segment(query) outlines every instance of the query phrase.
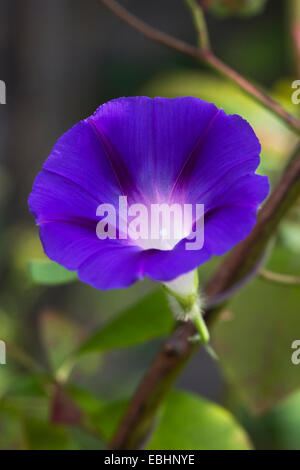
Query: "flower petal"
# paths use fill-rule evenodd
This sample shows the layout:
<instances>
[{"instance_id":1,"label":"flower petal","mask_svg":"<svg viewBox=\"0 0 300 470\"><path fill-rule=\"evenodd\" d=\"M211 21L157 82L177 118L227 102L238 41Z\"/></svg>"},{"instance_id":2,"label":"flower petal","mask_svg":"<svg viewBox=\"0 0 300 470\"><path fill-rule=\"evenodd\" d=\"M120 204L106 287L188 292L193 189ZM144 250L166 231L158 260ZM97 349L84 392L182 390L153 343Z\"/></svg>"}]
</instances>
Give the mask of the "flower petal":
<instances>
[{"instance_id":1,"label":"flower petal","mask_svg":"<svg viewBox=\"0 0 300 470\"><path fill-rule=\"evenodd\" d=\"M202 203L203 196L210 192L216 196L216 190L223 191L229 181L233 181L246 174L255 171L259 164L260 144L253 130L247 121L236 115L227 116L224 111L220 110L207 130L204 137L199 141L181 173L177 181L176 186L173 191L175 196L179 192L185 195L186 200L191 203Z\"/></svg>"},{"instance_id":2,"label":"flower petal","mask_svg":"<svg viewBox=\"0 0 300 470\"><path fill-rule=\"evenodd\" d=\"M152 250L148 253L148 257L144 267L144 273L154 280L167 281L173 279L189 271L206 262L214 255L221 256L249 235L256 222L256 215L258 206L265 198L269 191L269 187L268 178L256 174L243 177L230 187L227 192L222 195L222 198L217 199L212 203L213 209L206 214L204 220L204 247L200 250L186 250L186 238L175 246L173 250L163 252L156 250Z\"/></svg>"},{"instance_id":3,"label":"flower petal","mask_svg":"<svg viewBox=\"0 0 300 470\"><path fill-rule=\"evenodd\" d=\"M110 289L123 288L129 286L144 276L142 268L143 264L143 251L137 247L123 244L122 243L116 244L111 243L101 247L96 254L89 258L79 267L78 274L80 279L96 288L103 290Z\"/></svg>"},{"instance_id":4,"label":"flower petal","mask_svg":"<svg viewBox=\"0 0 300 470\"><path fill-rule=\"evenodd\" d=\"M99 240L94 230L74 224L62 222L43 223L40 228L40 235L45 252L49 258L71 270L77 270L79 277L82 281L100 289L113 289L127 286L133 283L142 277L142 252L139 248L117 240Z\"/></svg>"},{"instance_id":5,"label":"flower petal","mask_svg":"<svg viewBox=\"0 0 300 470\"><path fill-rule=\"evenodd\" d=\"M94 224L96 231L96 212L99 202L88 192L83 189L78 185L58 174L44 170L38 174L34 183L32 192L29 198L29 206L36 219L37 225L45 222L62 220L83 223Z\"/></svg>"},{"instance_id":6,"label":"flower petal","mask_svg":"<svg viewBox=\"0 0 300 470\"><path fill-rule=\"evenodd\" d=\"M179 173L185 162L198 140L205 132L210 123L218 111L215 105L198 99L188 97L175 99L159 98L137 97L133 98L122 98L111 101L101 106L90 120L98 130L99 134L103 134L114 147L140 192L153 202L169 198L170 192Z\"/></svg>"},{"instance_id":7,"label":"flower petal","mask_svg":"<svg viewBox=\"0 0 300 470\"><path fill-rule=\"evenodd\" d=\"M73 127L58 140L51 153L44 164L43 168L49 172L59 175L69 181L74 183L95 198L99 202L117 204L117 199L120 193L120 189L104 150L90 125L87 121L81 121Z\"/></svg>"}]
</instances>

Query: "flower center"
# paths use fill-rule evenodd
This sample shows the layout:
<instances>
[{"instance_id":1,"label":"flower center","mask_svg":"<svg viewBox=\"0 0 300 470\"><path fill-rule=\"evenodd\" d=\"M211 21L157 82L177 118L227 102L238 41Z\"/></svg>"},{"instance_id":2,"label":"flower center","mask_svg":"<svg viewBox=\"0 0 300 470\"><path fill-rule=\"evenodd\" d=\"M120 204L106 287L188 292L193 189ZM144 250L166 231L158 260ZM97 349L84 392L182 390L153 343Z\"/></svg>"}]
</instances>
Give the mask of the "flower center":
<instances>
[{"instance_id":1,"label":"flower center","mask_svg":"<svg viewBox=\"0 0 300 470\"><path fill-rule=\"evenodd\" d=\"M172 250L178 242L190 234L192 227L192 219L186 216L181 206L177 205L169 206L166 204L159 205L155 203L147 213L147 220L144 219L145 225L148 229L143 232L139 238L131 232L129 223L129 236L134 239L136 244L145 250L152 249L165 250Z\"/></svg>"}]
</instances>

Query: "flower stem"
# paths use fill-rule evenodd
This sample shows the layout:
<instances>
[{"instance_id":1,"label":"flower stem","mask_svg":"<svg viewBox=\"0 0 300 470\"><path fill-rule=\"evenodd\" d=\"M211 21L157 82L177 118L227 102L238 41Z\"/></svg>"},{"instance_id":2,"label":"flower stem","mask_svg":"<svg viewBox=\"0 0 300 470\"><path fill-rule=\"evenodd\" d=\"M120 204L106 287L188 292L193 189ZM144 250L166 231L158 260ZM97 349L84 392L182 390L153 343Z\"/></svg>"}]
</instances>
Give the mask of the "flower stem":
<instances>
[{"instance_id":1,"label":"flower stem","mask_svg":"<svg viewBox=\"0 0 300 470\"><path fill-rule=\"evenodd\" d=\"M278 273L270 271L266 269L261 269L259 273L259 274L262 279L283 285L292 286L299 286L300 284L300 277L298 276L291 275Z\"/></svg>"},{"instance_id":2,"label":"flower stem","mask_svg":"<svg viewBox=\"0 0 300 470\"><path fill-rule=\"evenodd\" d=\"M202 312L197 311L196 313L191 313L191 320L194 324L199 334L201 342L204 344L208 343L210 339L210 335L207 326L201 313Z\"/></svg>"},{"instance_id":3,"label":"flower stem","mask_svg":"<svg viewBox=\"0 0 300 470\"><path fill-rule=\"evenodd\" d=\"M195 343L199 342L203 345L207 352L212 358L213 360L217 361L219 360L218 356L214 350L209 343L210 339L210 334L207 326L199 307L199 303L195 303L193 308L189 315L192 322L197 330L198 334L189 338L189 342Z\"/></svg>"},{"instance_id":4,"label":"flower stem","mask_svg":"<svg viewBox=\"0 0 300 470\"><path fill-rule=\"evenodd\" d=\"M277 102L270 97L266 92L255 85L219 59L208 49L204 50L188 44L161 31L149 25L132 14L115 0L99 0L117 16L130 26L141 34L153 41L189 56L206 64L214 70L227 78L233 82L259 103L283 120L295 133L300 134L300 121L294 116L287 111Z\"/></svg>"},{"instance_id":5,"label":"flower stem","mask_svg":"<svg viewBox=\"0 0 300 470\"><path fill-rule=\"evenodd\" d=\"M195 333L194 325L190 322L180 324L166 340L138 387L110 444L109 449L135 449L150 430L158 411L159 407L179 374L196 349L196 345L188 339ZM275 232L279 223L296 200L300 192L300 145L291 157L287 168L277 183L267 201L259 212L257 222L250 236L234 248L218 269L204 290L205 295L207 300L223 292L248 273L257 262L265 248L266 244ZM216 320L221 311L220 307L216 307L205 314L210 327Z\"/></svg>"},{"instance_id":6,"label":"flower stem","mask_svg":"<svg viewBox=\"0 0 300 470\"><path fill-rule=\"evenodd\" d=\"M204 14L202 9L195 0L185 0L185 2L191 11L196 29L198 33L198 42L199 48L203 51L210 51L210 41L205 19Z\"/></svg>"}]
</instances>

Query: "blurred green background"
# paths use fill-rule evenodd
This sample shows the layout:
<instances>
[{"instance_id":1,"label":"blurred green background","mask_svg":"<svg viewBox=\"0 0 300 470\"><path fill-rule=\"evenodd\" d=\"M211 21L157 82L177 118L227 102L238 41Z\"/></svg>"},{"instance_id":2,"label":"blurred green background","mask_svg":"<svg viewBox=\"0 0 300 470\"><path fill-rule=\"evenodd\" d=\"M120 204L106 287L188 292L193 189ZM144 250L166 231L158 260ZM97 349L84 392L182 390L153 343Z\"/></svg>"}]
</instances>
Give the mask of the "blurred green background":
<instances>
[{"instance_id":1,"label":"blurred green background","mask_svg":"<svg viewBox=\"0 0 300 470\"><path fill-rule=\"evenodd\" d=\"M7 365L0 365L0 449L96 449L104 447L126 403L174 323L163 295L152 282L145 280L126 290L102 292L69 278L63 269L35 262L45 260L33 218L28 212L27 199L33 180L58 137L79 120L89 115L102 103L116 97L139 95L176 97L189 95L212 101L230 113L239 113L251 123L262 142L262 161L260 171L276 181L297 139L279 120L255 103L234 85L188 58L152 43L127 27L94 0L2 0L0 7L0 77L7 85L7 105L0 105L0 338L7 344ZM291 343L300 337L300 287L280 286L257 278L232 299L214 330L214 345L220 357L218 365L200 348L182 374L176 386L192 393L172 392L165 408L161 422L148 447L154 449L237 448L300 449L300 367L291 363ZM299 1L269 0L259 15L216 15L210 11L207 16L212 45L217 55L242 74L265 87L292 113L299 114L299 108L291 103L291 81L300 79L291 34L294 6ZM196 38L191 18L182 0L128 0L121 3L154 26L192 43ZM296 204L275 236L267 267L278 272L300 275L300 204ZM173 428L180 425L198 410L199 424L174 438ZM203 284L220 260L215 259L200 268L200 278ZM228 409L248 434L234 426L224 410L213 403ZM72 353L85 343L78 358ZM220 425L220 442L214 430Z\"/></svg>"}]
</instances>

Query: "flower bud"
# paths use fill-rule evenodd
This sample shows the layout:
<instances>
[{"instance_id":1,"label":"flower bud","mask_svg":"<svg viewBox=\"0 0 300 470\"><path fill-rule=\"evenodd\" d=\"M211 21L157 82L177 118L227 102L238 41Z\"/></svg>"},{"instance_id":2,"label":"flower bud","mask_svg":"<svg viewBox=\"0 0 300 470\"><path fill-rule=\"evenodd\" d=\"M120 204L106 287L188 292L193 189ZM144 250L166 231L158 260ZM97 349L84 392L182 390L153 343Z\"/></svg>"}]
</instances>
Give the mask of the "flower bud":
<instances>
[{"instance_id":1,"label":"flower bud","mask_svg":"<svg viewBox=\"0 0 300 470\"><path fill-rule=\"evenodd\" d=\"M163 284L164 288L167 290L172 307L173 312L177 318L177 319L185 321L189 320L193 322L198 332L197 338L206 345L209 341L210 337L208 329L202 316L201 300L198 289L199 285L198 278L198 272L195 270L180 276L172 281L167 282Z\"/></svg>"}]
</instances>

